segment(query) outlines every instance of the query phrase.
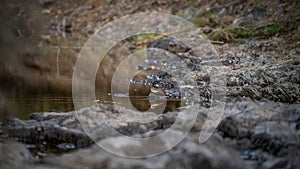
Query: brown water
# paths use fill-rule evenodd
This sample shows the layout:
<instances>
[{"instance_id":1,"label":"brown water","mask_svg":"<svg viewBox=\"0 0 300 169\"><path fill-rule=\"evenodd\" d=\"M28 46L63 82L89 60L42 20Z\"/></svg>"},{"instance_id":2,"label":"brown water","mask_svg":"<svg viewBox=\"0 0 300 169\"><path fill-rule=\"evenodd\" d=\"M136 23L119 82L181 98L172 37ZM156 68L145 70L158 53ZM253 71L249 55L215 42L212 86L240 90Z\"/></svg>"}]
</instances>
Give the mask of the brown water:
<instances>
[{"instance_id":1,"label":"brown water","mask_svg":"<svg viewBox=\"0 0 300 169\"><path fill-rule=\"evenodd\" d=\"M24 93L20 93L8 94L7 92L5 95L6 101L0 104L0 108L5 106L5 111L21 119L29 119L29 115L34 112L44 112L51 111L66 112L73 111L74 109L72 94L70 93L45 93L47 92L32 94L28 93ZM167 99L168 103L166 109L167 110L173 110L179 107L180 100ZM140 107L144 105L145 99L139 99L132 103L134 107ZM96 99L101 99L101 103L112 103L111 98L102 97ZM118 99L130 99L124 96L123 95Z\"/></svg>"},{"instance_id":2,"label":"brown water","mask_svg":"<svg viewBox=\"0 0 300 169\"><path fill-rule=\"evenodd\" d=\"M18 94L14 94L6 95L6 101L0 105L0 107L4 107L5 105L5 110L9 113L14 115L21 119L28 119L30 113L35 112L59 111L61 111L66 112L74 110L73 106L72 95L71 93L40 93L36 94L20 93L16 93Z\"/></svg>"}]
</instances>

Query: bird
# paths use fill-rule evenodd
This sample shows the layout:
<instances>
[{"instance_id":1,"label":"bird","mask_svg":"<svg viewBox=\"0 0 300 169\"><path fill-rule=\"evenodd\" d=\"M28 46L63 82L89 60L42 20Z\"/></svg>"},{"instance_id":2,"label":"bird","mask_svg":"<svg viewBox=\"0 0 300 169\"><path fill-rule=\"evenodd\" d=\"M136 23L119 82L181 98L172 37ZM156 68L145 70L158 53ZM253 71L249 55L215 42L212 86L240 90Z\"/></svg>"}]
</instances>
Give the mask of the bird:
<instances>
[{"instance_id":1,"label":"bird","mask_svg":"<svg viewBox=\"0 0 300 169\"><path fill-rule=\"evenodd\" d=\"M172 80L172 76L167 72L162 71L160 68L154 68L150 65L146 66L139 66L140 71L133 77L129 87L129 97L132 104L136 109L143 112L147 111L151 108L151 104L149 100L149 95L154 92L159 93L159 95L164 95L167 99L167 103L164 112L173 111L181 106L180 95L180 91L176 82ZM160 39L157 39L151 42L147 46L147 53L151 55L150 53L155 54L155 52L151 52L152 49L160 49L177 55L180 59L184 61L191 70L196 70L199 62L201 62L201 59L197 57L192 49L188 46L182 42L177 39L173 38L164 38ZM164 57L163 55L158 57Z\"/></svg>"}]
</instances>

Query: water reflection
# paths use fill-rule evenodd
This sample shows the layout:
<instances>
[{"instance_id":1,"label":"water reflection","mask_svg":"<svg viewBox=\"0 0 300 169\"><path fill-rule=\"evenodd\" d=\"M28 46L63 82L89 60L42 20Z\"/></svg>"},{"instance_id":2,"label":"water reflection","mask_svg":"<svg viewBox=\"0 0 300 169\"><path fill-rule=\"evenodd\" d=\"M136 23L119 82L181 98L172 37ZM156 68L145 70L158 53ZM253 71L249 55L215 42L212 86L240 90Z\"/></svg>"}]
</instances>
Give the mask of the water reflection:
<instances>
[{"instance_id":1,"label":"water reflection","mask_svg":"<svg viewBox=\"0 0 300 169\"><path fill-rule=\"evenodd\" d=\"M1 102L0 108L8 114L15 116L16 116L21 119L28 119L30 113L35 112L57 111L61 111L66 112L74 110L73 105L72 98L72 94L70 93L59 93L61 92L53 93L54 92L49 93L43 92L45 93L38 93L34 94L26 93L10 93L10 94L6 92L2 97L4 97L6 101Z\"/></svg>"}]
</instances>

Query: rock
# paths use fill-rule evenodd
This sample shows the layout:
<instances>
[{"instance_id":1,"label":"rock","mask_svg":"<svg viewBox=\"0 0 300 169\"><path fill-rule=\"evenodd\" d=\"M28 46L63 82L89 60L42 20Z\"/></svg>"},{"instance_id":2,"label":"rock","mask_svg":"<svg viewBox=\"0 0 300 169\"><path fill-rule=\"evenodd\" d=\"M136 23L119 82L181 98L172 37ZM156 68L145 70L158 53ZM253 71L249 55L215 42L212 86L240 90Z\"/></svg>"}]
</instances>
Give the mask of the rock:
<instances>
[{"instance_id":1,"label":"rock","mask_svg":"<svg viewBox=\"0 0 300 169\"><path fill-rule=\"evenodd\" d=\"M5 142L1 142L0 144L0 148L1 152L0 155L0 168L4 169L13 168L21 168L27 165L28 165L28 163L35 161L31 154L23 144L7 140Z\"/></svg>"},{"instance_id":2,"label":"rock","mask_svg":"<svg viewBox=\"0 0 300 169\"><path fill-rule=\"evenodd\" d=\"M46 7L50 5L56 1L54 0L39 0L39 2L42 7Z\"/></svg>"},{"instance_id":3,"label":"rock","mask_svg":"<svg viewBox=\"0 0 300 169\"><path fill-rule=\"evenodd\" d=\"M16 118L10 118L5 120L3 124L4 131L11 137L17 138L27 143L35 143L48 142L60 144L61 143L68 143L68 142L72 143L78 147L84 147L89 145L92 143L88 136L85 134L75 116L74 117L75 113L49 113L33 113L31 116L31 120L26 121L22 121Z\"/></svg>"},{"instance_id":4,"label":"rock","mask_svg":"<svg viewBox=\"0 0 300 169\"><path fill-rule=\"evenodd\" d=\"M0 142L0 152L1 150L0 159L0 168L3 169L12 169L10 168L19 169L63 169L58 167L44 164L40 163L40 161L39 160L34 158L28 150L24 144L15 142L16 141L8 140L3 141L5 142Z\"/></svg>"},{"instance_id":5,"label":"rock","mask_svg":"<svg viewBox=\"0 0 300 169\"><path fill-rule=\"evenodd\" d=\"M224 118L221 122L219 126L219 129L227 135L231 137L240 138L249 137L251 133L251 129L258 123L261 121L267 119L265 118L270 118L273 112L272 111L266 112L262 110L259 110L258 106L256 103L249 101L243 101L236 104L228 104L225 108L225 112L229 114L225 114Z\"/></svg>"},{"instance_id":6,"label":"rock","mask_svg":"<svg viewBox=\"0 0 300 169\"><path fill-rule=\"evenodd\" d=\"M254 22L254 25L258 27L268 26L267 25L269 24L268 20L264 19L259 19L259 20Z\"/></svg>"},{"instance_id":7,"label":"rock","mask_svg":"<svg viewBox=\"0 0 300 169\"><path fill-rule=\"evenodd\" d=\"M208 141L203 144L198 144L198 136L197 132L201 132L201 128L207 116L212 111L208 108L200 108L196 122L192 129L185 139L171 150L164 154L146 159L126 159L115 156L101 149L97 145L93 145L85 149L80 149L62 156L58 158L45 155L40 162L43 167L70 168L80 168L94 166L105 168L116 168L120 165L125 168L151 168L152 164L160 168L173 168L179 166L183 168L196 168L199 166L212 169L217 168L238 168L250 166L259 166L258 161L262 161L263 166L267 168L271 168L275 166L293 166L297 165L297 160L288 157L300 153L298 147L300 141L299 126L300 113L298 104L286 104L267 101L258 103L245 99L243 101L227 103L224 112L223 119L218 127L219 134L215 133ZM146 145L133 141L128 141L127 137L151 137L156 136L172 125L177 118L179 112L168 112L150 122L144 123L126 121L122 115L130 115L131 118L138 117L135 111L126 108L119 105L98 104L77 111L81 125L75 117L75 112L70 112L66 113L58 112L32 113L29 120L21 120L14 118L4 121L3 127L10 137L15 137L29 144L28 148L37 143L45 141L55 143L58 148L68 150L91 145L91 140L83 131L81 126L88 132L90 137L97 143L120 153L125 156L133 156L136 154L145 153L168 148L168 144L166 143L153 146ZM271 163L270 158L265 158L265 153L271 154L274 159L280 158L285 159L283 164L280 159L275 163ZM169 137L170 140L175 140L175 136L183 134L180 130L169 129L174 134ZM240 159L257 161L257 163L243 163ZM149 112L145 117L155 116L156 114ZM29 162L28 166L31 166L32 160L30 156L27 158ZM111 127L104 126L103 121L104 119ZM123 135L116 135L117 131Z\"/></svg>"},{"instance_id":8,"label":"rock","mask_svg":"<svg viewBox=\"0 0 300 169\"><path fill-rule=\"evenodd\" d=\"M286 165L288 161L288 159L284 158L276 158L278 159L273 159L265 162L262 166L263 169L270 169L283 168L285 165L286 167Z\"/></svg>"},{"instance_id":9,"label":"rock","mask_svg":"<svg viewBox=\"0 0 300 169\"><path fill-rule=\"evenodd\" d=\"M51 14L52 11L49 9L45 9L41 12L44 14L48 14L47 15Z\"/></svg>"},{"instance_id":10,"label":"rock","mask_svg":"<svg viewBox=\"0 0 300 169\"><path fill-rule=\"evenodd\" d=\"M178 149L182 151L174 151L158 156L143 160L141 159L130 159L117 157L102 150L96 145L89 148L85 149L59 157L45 157L41 160L34 159L24 145L17 143L4 144L1 149L5 154L5 156L0 156L1 160L5 160L5 163L1 163L1 168L8 168L12 167L17 168L38 168L90 168L96 166L102 168L118 168L120 165L123 168L131 168L135 167L142 168L151 168L155 167L164 168L171 168L175 166L182 166L185 168L197 168L199 165L209 169L220 168L222 165L230 168L241 168L242 163L236 154L232 150L220 145L220 147L214 145L215 143L211 140L204 145L200 145L196 142L188 140L180 144ZM112 146L117 146L120 140L116 138L109 141ZM124 146L118 147L122 150L128 148L126 144L122 145ZM13 149L14 154L5 153L7 150L11 153ZM13 161L13 164L9 163L9 159ZM184 151L184 155L180 154ZM228 158L231 160L223 160ZM19 153L23 156L18 156ZM38 162L38 165L33 163ZM27 154L25 157L23 153Z\"/></svg>"},{"instance_id":11,"label":"rock","mask_svg":"<svg viewBox=\"0 0 300 169\"><path fill-rule=\"evenodd\" d=\"M222 9L223 10L219 11L219 15L222 16L223 16L227 15L228 11L226 8L222 8Z\"/></svg>"},{"instance_id":12,"label":"rock","mask_svg":"<svg viewBox=\"0 0 300 169\"><path fill-rule=\"evenodd\" d=\"M300 164L299 157L300 154L299 149L295 148L290 148L289 147L288 152L285 156L281 157L275 157L273 156L267 160L262 163L261 168L263 169L267 169L284 168L298 168Z\"/></svg>"},{"instance_id":13,"label":"rock","mask_svg":"<svg viewBox=\"0 0 300 169\"><path fill-rule=\"evenodd\" d=\"M86 135L85 131L81 128L83 127L89 132L94 140L100 140L109 136L113 136L112 128L107 127L100 119L107 119L109 124L116 130L122 134L130 136L136 134L143 134L149 131L167 128L176 121L177 114L173 112L163 115L156 119L150 122L142 123L126 121L120 114L123 114L132 117L140 118L137 115L141 113L116 105L108 105L100 104L77 111L80 123L76 117L76 112L70 112L66 113L58 112L32 113L30 116L31 120L20 120L17 118L11 118L5 119L3 126L3 130L7 133L9 137L18 138L18 140L31 144L46 142L51 142L51 144L57 144L58 147L75 147L79 148L88 146L92 144L90 137ZM151 116L156 117L157 115L153 113L147 113ZM141 117L145 118L146 114Z\"/></svg>"},{"instance_id":14,"label":"rock","mask_svg":"<svg viewBox=\"0 0 300 169\"><path fill-rule=\"evenodd\" d=\"M213 136L208 141L203 144L202 143L199 147L198 143L191 143L183 141L183 142L179 144L179 147L183 146L183 151L179 149L176 153L175 157L176 161L172 160L174 162L170 165L174 167L176 166L180 166L184 168L199 168L200 165L202 169L203 168L208 168L206 169L215 168L236 168L243 167L239 165L244 165L245 168L247 168L237 155L235 151L231 151L229 147L224 147L222 143L218 139ZM182 155L181 152L184 152L185 155L190 158L183 159L179 158L183 156ZM228 158L233 158L230 160L237 160L237 163L231 162L225 162L226 161L230 159ZM180 164L182 159L183 160L185 165ZM223 148L226 151L222 151ZM215 158L209 158L213 156ZM224 160L224 163L220 162ZM216 154L215 153L215 152L220 152ZM218 145L219 146L214 146L214 145ZM173 167L168 167L171 168Z\"/></svg>"},{"instance_id":15,"label":"rock","mask_svg":"<svg viewBox=\"0 0 300 169\"><path fill-rule=\"evenodd\" d=\"M299 80L298 72L300 71L299 66L295 65L293 61L285 62L279 61L277 62L274 55L270 55L266 53L262 55L255 56L244 53L247 57L243 57L242 51L240 56L232 53L234 51L230 51L223 53L223 58L222 63L227 66L233 67L237 71L230 71L230 73L226 73L228 94L231 98L240 96L241 97L249 97L255 100L259 100L265 98L274 101L278 101L288 103L296 103L300 95L298 80ZM261 50L270 48L270 44L263 43L256 41L251 41L246 44L251 47L246 50L256 49ZM260 64L258 67L254 66L255 67L250 66L251 71L248 69L251 62L255 65ZM262 68L267 64L274 65L269 68ZM258 68L255 71L254 67Z\"/></svg>"},{"instance_id":16,"label":"rock","mask_svg":"<svg viewBox=\"0 0 300 169\"><path fill-rule=\"evenodd\" d=\"M214 135L204 144L199 144L198 139L198 133L192 132L179 144L173 149L161 155L145 159L131 159L118 157L103 150L96 145L60 156L61 157L45 156L40 160L35 160L29 155L25 158L29 162L19 162L26 168L44 168L48 167L59 168L92 168L96 166L98 168L118 168L122 165L122 168L151 168L155 167L162 168L172 168L180 166L184 168L196 168L200 167L210 169L215 169L223 167L240 169L244 165L236 152L228 146L222 144L220 136ZM156 149L164 149L168 144L163 144L148 146L132 141L128 142L127 136L143 136L147 137L157 135L164 129L168 128L176 120L177 112L170 112L149 123L125 123L120 118L120 114L130 111L118 105L108 105L100 104L91 107L82 109L77 111L79 120L84 117L86 122L81 124L84 128L88 126L91 130L90 136L92 136L96 142L111 148L113 150L121 152L125 155L133 155L136 153L152 151ZM78 134L82 132L77 121L74 118L75 112L64 113L52 112L47 112L43 113L34 113L29 117L32 119L25 121L14 119L6 120L4 126L10 137L22 137L34 143L42 141L60 142L56 146L65 149L73 149L77 144L78 140L86 140L86 136ZM126 136L114 136L109 129L104 127L99 120L100 117L105 119L117 130ZM175 140L178 134L181 135L182 131L171 130L173 134L167 139ZM28 151L23 144L19 144L23 147L20 151ZM204 109L201 114L209 113L209 109ZM33 165L34 160L38 162L38 165ZM72 135L72 140L68 139L70 134ZM9 148L14 145L6 145ZM199 124L204 119L200 119ZM74 130L78 130L76 135Z\"/></svg>"},{"instance_id":17,"label":"rock","mask_svg":"<svg viewBox=\"0 0 300 169\"><path fill-rule=\"evenodd\" d=\"M250 25L253 23L249 20L251 19L245 18L237 18L233 20L232 25L235 26L239 26L237 27Z\"/></svg>"},{"instance_id":18,"label":"rock","mask_svg":"<svg viewBox=\"0 0 300 169\"><path fill-rule=\"evenodd\" d=\"M251 138L254 144L265 149L273 154L279 154L277 153L284 150L281 150L290 146L294 147L296 148L299 144L300 146L300 135L297 131L295 127L296 127L296 124L278 121L266 121L268 122L263 122L259 124L253 129Z\"/></svg>"},{"instance_id":19,"label":"rock","mask_svg":"<svg viewBox=\"0 0 300 169\"><path fill-rule=\"evenodd\" d=\"M212 32L213 31L212 28L208 27L210 26L205 26L205 28L204 26L202 30L204 34L208 34Z\"/></svg>"},{"instance_id":20,"label":"rock","mask_svg":"<svg viewBox=\"0 0 300 169\"><path fill-rule=\"evenodd\" d=\"M98 147L96 145L84 150L81 150L59 158L47 157L43 159L43 163L64 168L81 168L85 167L90 168L90 166L95 166L98 168L119 168L120 165L123 168L165 168L167 169L181 166L179 167L190 169L197 168L200 166L205 169L215 169L224 167L229 168L235 168L239 169L243 166L243 162L239 158L237 154L229 148L221 144L216 144L216 142L212 139L205 143L201 145L195 140L191 137L186 139L172 150L164 154L145 159L133 159L117 157L110 154L104 151ZM120 138L110 138L107 143L114 146L122 151L127 151L128 148L126 143L120 145Z\"/></svg>"},{"instance_id":21,"label":"rock","mask_svg":"<svg viewBox=\"0 0 300 169\"><path fill-rule=\"evenodd\" d=\"M155 48L165 50L171 52L175 54L188 52L191 49L187 45L182 42L179 41L173 38L168 38L170 39L159 39L152 42L146 47L149 48Z\"/></svg>"},{"instance_id":22,"label":"rock","mask_svg":"<svg viewBox=\"0 0 300 169\"><path fill-rule=\"evenodd\" d=\"M300 104L289 104L291 105L266 101L259 104L251 101L245 101L233 104L228 104L225 108L225 112L230 113L224 116L226 117L221 122L218 129L223 132L225 136L229 137L233 140L239 140L234 142L227 139L228 144L239 149L243 152L242 156L245 157L250 158L249 153L245 154L245 150L253 149L257 149L261 151L264 151L273 156L280 158L281 159L276 159L276 162L269 159L263 159L262 153L258 153L258 158L264 161L266 160L265 164L263 164L263 168L276 168L280 166L284 166L284 168L290 168L286 166L294 166L295 160L287 157L295 155L292 154L299 154L300 136L299 130L297 127L299 122L300 110ZM243 145L240 144L243 139Z\"/></svg>"},{"instance_id":23,"label":"rock","mask_svg":"<svg viewBox=\"0 0 300 169\"><path fill-rule=\"evenodd\" d=\"M41 37L41 40L45 41L45 43L49 43L51 39L51 36L49 35L41 35L40 39Z\"/></svg>"},{"instance_id":24,"label":"rock","mask_svg":"<svg viewBox=\"0 0 300 169\"><path fill-rule=\"evenodd\" d=\"M262 7L256 7L252 9L252 15L255 17L265 17L266 15L266 9Z\"/></svg>"}]
</instances>

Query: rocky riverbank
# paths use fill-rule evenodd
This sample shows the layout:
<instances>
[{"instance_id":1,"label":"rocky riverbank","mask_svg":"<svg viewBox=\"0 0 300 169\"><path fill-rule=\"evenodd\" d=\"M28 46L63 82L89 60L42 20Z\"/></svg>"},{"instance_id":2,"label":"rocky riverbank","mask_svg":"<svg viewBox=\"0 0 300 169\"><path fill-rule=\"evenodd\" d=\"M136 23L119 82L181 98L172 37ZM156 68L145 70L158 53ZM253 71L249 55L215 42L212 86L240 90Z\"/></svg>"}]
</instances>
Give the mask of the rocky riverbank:
<instances>
[{"instance_id":1,"label":"rocky riverbank","mask_svg":"<svg viewBox=\"0 0 300 169\"><path fill-rule=\"evenodd\" d=\"M161 155L145 159L128 159L115 156L103 150L88 137L82 129L80 124L75 117L75 112L62 113L58 112L32 113L29 120L25 121L14 118L6 120L2 125L2 129L8 135L1 138L1 150L2 154L1 161L7 161L1 164L1 168L21 167L26 168L115 168L121 166L125 168L171 168L180 166L183 168L196 168L200 166L203 168L238 168L261 168L265 169L278 168L297 168L299 165L299 158L300 153L299 148L300 143L299 122L300 117L299 104L287 104L268 101L255 102L248 99L236 102L230 102L226 104L225 111L227 114L223 118L215 133L208 141L203 144L198 144L198 138L201 131L201 127L210 111L208 107L199 109L198 117L195 124L186 138L174 148L166 153ZM107 137L106 134L111 133L109 129L94 125L94 130L98 130L102 132L94 132L99 140L93 140L96 141L105 142L120 151L128 151L130 144L123 141L122 137L133 136L149 136L164 130L174 123L178 112L169 112L163 115L158 119L150 123L142 124L129 122L124 124L120 123L120 114L130 110L117 106L99 104L89 108L83 109L76 113L96 113L105 116L105 118L110 120L110 124L114 124L113 128L128 136L116 137ZM82 149L59 155L53 155L53 145L56 149L65 150ZM93 117L88 124L93 125ZM139 147L146 151L148 147ZM14 142L17 140L27 144ZM139 151L132 148L130 151Z\"/></svg>"}]
</instances>

